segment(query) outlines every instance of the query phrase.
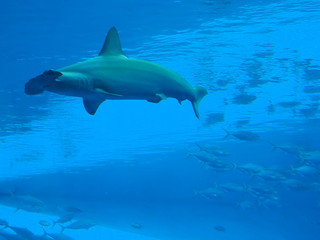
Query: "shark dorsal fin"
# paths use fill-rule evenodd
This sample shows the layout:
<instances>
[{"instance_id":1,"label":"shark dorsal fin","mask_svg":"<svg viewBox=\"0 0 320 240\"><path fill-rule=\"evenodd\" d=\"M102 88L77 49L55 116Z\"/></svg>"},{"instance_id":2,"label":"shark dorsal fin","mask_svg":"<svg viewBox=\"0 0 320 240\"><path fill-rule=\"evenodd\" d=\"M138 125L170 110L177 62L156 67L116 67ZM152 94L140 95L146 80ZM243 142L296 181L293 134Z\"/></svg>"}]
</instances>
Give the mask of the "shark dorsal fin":
<instances>
[{"instance_id":1,"label":"shark dorsal fin","mask_svg":"<svg viewBox=\"0 0 320 240\"><path fill-rule=\"evenodd\" d=\"M125 56L125 55L122 50L119 35L117 29L114 27L112 27L109 31L106 38L103 46L99 54L99 56Z\"/></svg>"}]
</instances>

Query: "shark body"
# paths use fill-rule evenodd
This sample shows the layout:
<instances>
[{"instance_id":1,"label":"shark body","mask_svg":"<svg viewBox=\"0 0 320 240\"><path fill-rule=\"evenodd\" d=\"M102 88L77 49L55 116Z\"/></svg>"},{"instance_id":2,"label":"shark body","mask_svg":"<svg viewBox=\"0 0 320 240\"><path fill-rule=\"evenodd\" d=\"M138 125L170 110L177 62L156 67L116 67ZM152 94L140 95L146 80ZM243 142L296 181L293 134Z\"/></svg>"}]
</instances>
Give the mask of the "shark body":
<instances>
[{"instance_id":1,"label":"shark body","mask_svg":"<svg viewBox=\"0 0 320 240\"><path fill-rule=\"evenodd\" d=\"M157 103L166 98L176 98L180 103L185 100L189 100L192 104L195 114L199 118L198 104L207 93L205 88L198 86L192 86L179 74L161 65L147 61L129 58L123 53L118 33L114 26L109 31L102 49L98 56L82 62L77 63L55 70L49 70L38 76L28 81L25 85L25 93L31 95L39 94L48 91L69 96L82 97L85 109L89 114L94 115L102 102L107 99L118 100L146 100L150 102Z\"/></svg>"}]
</instances>

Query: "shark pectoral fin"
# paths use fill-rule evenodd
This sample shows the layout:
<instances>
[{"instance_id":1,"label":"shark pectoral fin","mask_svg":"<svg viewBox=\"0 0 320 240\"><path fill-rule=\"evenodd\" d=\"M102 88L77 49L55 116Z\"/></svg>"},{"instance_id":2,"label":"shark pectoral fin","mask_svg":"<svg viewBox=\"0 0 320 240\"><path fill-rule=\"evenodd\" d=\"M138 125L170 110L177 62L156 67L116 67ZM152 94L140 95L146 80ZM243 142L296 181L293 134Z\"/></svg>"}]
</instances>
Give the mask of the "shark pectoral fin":
<instances>
[{"instance_id":1,"label":"shark pectoral fin","mask_svg":"<svg viewBox=\"0 0 320 240\"><path fill-rule=\"evenodd\" d=\"M167 96L166 95L161 93L158 93L155 95L161 98L161 100L166 100L167 98Z\"/></svg>"},{"instance_id":2,"label":"shark pectoral fin","mask_svg":"<svg viewBox=\"0 0 320 240\"><path fill-rule=\"evenodd\" d=\"M155 94L155 96L146 100L149 102L156 103L158 103L163 100L167 99L167 97L163 94Z\"/></svg>"},{"instance_id":3,"label":"shark pectoral fin","mask_svg":"<svg viewBox=\"0 0 320 240\"><path fill-rule=\"evenodd\" d=\"M105 90L98 88L96 88L95 91L98 92L108 95L113 96L120 97L124 96L122 95L113 93L105 91Z\"/></svg>"},{"instance_id":4,"label":"shark pectoral fin","mask_svg":"<svg viewBox=\"0 0 320 240\"><path fill-rule=\"evenodd\" d=\"M90 115L94 115L102 102L104 102L105 99L98 100L96 99L92 100L94 99L89 99L83 98L83 103L86 110Z\"/></svg>"},{"instance_id":5,"label":"shark pectoral fin","mask_svg":"<svg viewBox=\"0 0 320 240\"><path fill-rule=\"evenodd\" d=\"M124 52L122 51L121 44L118 32L116 28L114 27L112 27L109 31L106 38L103 46L99 54L99 56L125 56Z\"/></svg>"}]
</instances>

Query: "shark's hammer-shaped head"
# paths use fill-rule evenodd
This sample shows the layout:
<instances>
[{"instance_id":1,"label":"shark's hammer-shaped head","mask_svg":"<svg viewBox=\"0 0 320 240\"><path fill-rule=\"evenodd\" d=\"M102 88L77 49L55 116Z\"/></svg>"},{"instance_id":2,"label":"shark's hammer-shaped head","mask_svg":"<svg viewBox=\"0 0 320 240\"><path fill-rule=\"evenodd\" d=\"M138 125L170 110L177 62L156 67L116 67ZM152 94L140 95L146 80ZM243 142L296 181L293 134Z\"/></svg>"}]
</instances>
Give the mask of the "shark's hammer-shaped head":
<instances>
[{"instance_id":1,"label":"shark's hammer-shaped head","mask_svg":"<svg viewBox=\"0 0 320 240\"><path fill-rule=\"evenodd\" d=\"M43 93L46 89L47 88L54 84L56 79L61 76L62 76L62 73L53 70L50 70L46 71L42 74L36 77L29 80L25 85L25 93L29 95L34 95Z\"/></svg>"}]
</instances>

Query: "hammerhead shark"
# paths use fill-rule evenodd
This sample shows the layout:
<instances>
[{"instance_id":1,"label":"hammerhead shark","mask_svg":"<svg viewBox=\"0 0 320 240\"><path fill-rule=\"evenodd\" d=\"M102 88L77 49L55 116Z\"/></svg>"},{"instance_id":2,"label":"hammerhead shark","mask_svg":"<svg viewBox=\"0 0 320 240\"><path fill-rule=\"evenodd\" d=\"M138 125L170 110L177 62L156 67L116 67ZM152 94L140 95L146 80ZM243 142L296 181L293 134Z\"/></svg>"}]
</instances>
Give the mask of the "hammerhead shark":
<instances>
[{"instance_id":1,"label":"hammerhead shark","mask_svg":"<svg viewBox=\"0 0 320 240\"><path fill-rule=\"evenodd\" d=\"M158 103L162 100L168 98L176 98L180 104L185 100L189 100L192 104L196 116L199 118L199 113L198 108L200 100L208 93L205 88L198 86L192 86L179 74L161 65L148 61L128 58L122 50L118 32L116 28L112 27L109 31L99 55L85 61L66 66L56 70L49 70L38 76L29 80L25 85L25 93L29 95L42 94L45 90L63 95L79 97L83 98L83 103L86 110L89 114L94 115L102 102L107 99L116 100L146 100L153 103Z\"/></svg>"}]
</instances>

